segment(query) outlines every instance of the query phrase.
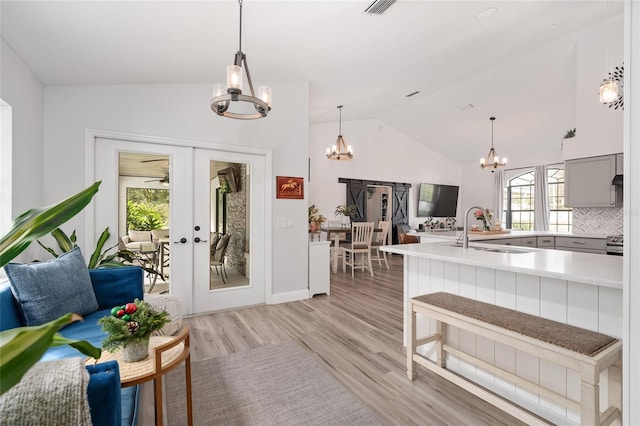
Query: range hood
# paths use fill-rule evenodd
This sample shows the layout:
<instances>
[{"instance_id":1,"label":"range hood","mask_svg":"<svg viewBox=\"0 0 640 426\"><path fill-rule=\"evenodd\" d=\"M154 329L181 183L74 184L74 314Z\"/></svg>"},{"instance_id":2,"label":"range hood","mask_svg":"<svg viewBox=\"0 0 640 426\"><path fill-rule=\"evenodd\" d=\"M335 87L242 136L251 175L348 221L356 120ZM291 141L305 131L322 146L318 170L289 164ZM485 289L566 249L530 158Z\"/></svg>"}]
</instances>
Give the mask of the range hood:
<instances>
[{"instance_id":1,"label":"range hood","mask_svg":"<svg viewBox=\"0 0 640 426\"><path fill-rule=\"evenodd\" d=\"M623 175L621 174L619 175L615 175L612 181L612 185L624 186L623 185Z\"/></svg>"}]
</instances>

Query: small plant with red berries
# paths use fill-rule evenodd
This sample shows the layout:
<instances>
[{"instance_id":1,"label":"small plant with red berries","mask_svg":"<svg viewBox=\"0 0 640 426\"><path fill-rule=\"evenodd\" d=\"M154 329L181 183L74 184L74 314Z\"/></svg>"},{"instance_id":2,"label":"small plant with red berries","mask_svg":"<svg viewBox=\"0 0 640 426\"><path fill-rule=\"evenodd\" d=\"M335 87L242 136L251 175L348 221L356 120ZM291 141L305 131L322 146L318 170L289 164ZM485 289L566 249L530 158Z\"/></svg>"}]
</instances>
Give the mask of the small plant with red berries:
<instances>
[{"instance_id":1,"label":"small plant with red berries","mask_svg":"<svg viewBox=\"0 0 640 426\"><path fill-rule=\"evenodd\" d=\"M153 332L159 330L166 324L171 321L169 314L165 311L158 311L154 309L147 303L136 298L133 303L128 303L112 308L110 316L104 317L98 321L101 325L107 336L102 345L104 349L112 352L119 348L125 346L132 341L148 340Z\"/></svg>"}]
</instances>

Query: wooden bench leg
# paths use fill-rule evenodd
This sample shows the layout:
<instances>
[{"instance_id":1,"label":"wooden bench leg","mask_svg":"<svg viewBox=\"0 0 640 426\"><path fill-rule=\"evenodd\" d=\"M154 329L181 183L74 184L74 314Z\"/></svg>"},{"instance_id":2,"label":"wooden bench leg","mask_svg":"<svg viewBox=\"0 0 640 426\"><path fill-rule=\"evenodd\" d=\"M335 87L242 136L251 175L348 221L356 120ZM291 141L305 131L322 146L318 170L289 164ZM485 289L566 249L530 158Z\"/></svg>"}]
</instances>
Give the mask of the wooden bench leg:
<instances>
[{"instance_id":1,"label":"wooden bench leg","mask_svg":"<svg viewBox=\"0 0 640 426\"><path fill-rule=\"evenodd\" d=\"M622 369L620 364L617 363L610 366L607 371L608 377L608 401L609 407L614 407L618 409L621 414L622 408ZM621 425L621 419L619 418L612 423L614 425Z\"/></svg>"},{"instance_id":2,"label":"wooden bench leg","mask_svg":"<svg viewBox=\"0 0 640 426\"><path fill-rule=\"evenodd\" d=\"M417 376L416 363L413 359L416 349L416 314L413 308L413 303L409 302L408 306L407 331L407 346L406 350L407 356L407 375L410 380L415 380L416 376Z\"/></svg>"},{"instance_id":3,"label":"wooden bench leg","mask_svg":"<svg viewBox=\"0 0 640 426\"><path fill-rule=\"evenodd\" d=\"M580 424L588 426L600 424L600 414L599 399L600 395L599 388L599 371L594 366L583 363L581 367L580 403L581 407L580 420Z\"/></svg>"},{"instance_id":4,"label":"wooden bench leg","mask_svg":"<svg viewBox=\"0 0 640 426\"><path fill-rule=\"evenodd\" d=\"M436 360L438 367L444 368L446 365L445 353L443 350L443 345L446 340L446 325L440 321L436 321L436 332L439 337L437 343L436 342L437 348L437 360Z\"/></svg>"}]
</instances>

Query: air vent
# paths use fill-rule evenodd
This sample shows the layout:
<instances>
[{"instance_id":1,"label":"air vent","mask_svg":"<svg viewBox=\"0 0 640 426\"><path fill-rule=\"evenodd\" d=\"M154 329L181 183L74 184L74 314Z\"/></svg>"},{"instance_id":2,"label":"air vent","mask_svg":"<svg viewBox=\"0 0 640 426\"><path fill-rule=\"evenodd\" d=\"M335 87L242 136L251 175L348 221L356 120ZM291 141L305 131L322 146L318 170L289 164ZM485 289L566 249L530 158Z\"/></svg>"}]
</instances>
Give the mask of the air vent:
<instances>
[{"instance_id":1,"label":"air vent","mask_svg":"<svg viewBox=\"0 0 640 426\"><path fill-rule=\"evenodd\" d=\"M364 13L380 15L384 13L388 8L396 2L396 0L374 0L364 11Z\"/></svg>"}]
</instances>

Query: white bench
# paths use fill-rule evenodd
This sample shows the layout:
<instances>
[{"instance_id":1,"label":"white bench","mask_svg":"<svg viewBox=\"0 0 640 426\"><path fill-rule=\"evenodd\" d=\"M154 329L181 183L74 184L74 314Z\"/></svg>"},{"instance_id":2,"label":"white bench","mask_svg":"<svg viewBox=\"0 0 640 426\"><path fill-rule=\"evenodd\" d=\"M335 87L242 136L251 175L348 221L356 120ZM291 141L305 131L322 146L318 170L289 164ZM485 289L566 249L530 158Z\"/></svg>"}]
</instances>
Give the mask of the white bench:
<instances>
[{"instance_id":1,"label":"white bench","mask_svg":"<svg viewBox=\"0 0 640 426\"><path fill-rule=\"evenodd\" d=\"M408 321L407 372L409 379L414 380L417 374L416 364L423 366L528 424L548 424L544 420L512 402L451 371L446 368L446 352L480 368L543 396L551 401L579 412L581 425L607 425L621 418L621 341L606 335L494 305L447 293L440 292L414 297L408 304ZM479 359L447 344L445 323L493 340L578 372L581 380L579 401L574 400ZM436 333L423 339L416 339L416 312L436 320ZM600 372L608 369L608 406L601 414L599 380ZM417 354L418 347L435 341L436 362Z\"/></svg>"}]
</instances>

